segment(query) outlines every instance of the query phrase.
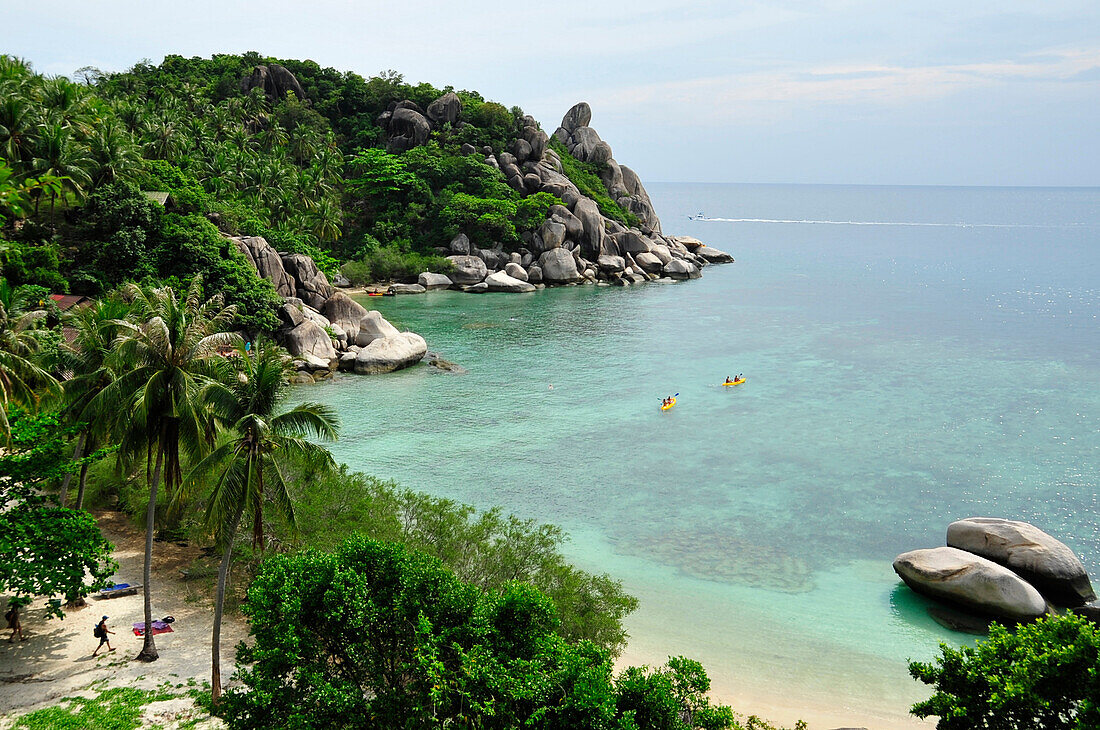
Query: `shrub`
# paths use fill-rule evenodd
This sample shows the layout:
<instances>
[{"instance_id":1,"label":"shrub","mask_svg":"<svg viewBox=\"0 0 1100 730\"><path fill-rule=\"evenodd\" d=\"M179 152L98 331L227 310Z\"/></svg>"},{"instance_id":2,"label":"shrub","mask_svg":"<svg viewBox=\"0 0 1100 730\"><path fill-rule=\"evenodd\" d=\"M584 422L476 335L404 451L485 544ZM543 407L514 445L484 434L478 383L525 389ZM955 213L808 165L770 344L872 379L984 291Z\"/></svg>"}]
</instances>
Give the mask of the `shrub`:
<instances>
[{"instance_id":1,"label":"shrub","mask_svg":"<svg viewBox=\"0 0 1100 730\"><path fill-rule=\"evenodd\" d=\"M550 139L550 147L558 154L561 159L564 174L574 183L582 194L594 200L604 216L618 221L629 227L638 225L640 221L635 215L624 209L616 202L610 198L606 188L598 175L599 169L594 165L583 163L573 157L565 146L553 135Z\"/></svg>"},{"instance_id":2,"label":"shrub","mask_svg":"<svg viewBox=\"0 0 1100 730\"><path fill-rule=\"evenodd\" d=\"M935 687L935 692L928 700L915 704L911 711L918 717L938 716L937 730L970 730L977 727L992 730L1083 730L1100 727L1100 630L1083 618L1071 614L1060 617L1047 617L1012 631L996 624L991 625L989 637L972 648L963 646L959 651L941 643L941 655L932 663L911 662L909 668L913 677Z\"/></svg>"}]
</instances>

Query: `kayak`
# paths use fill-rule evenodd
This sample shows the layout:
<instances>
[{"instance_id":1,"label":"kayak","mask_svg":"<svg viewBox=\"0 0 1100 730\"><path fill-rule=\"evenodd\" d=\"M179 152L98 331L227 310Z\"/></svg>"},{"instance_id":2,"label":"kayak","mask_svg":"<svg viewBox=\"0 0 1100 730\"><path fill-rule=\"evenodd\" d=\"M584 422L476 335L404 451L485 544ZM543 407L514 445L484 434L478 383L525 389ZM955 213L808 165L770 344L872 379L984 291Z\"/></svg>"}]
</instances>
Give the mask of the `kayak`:
<instances>
[{"instance_id":1,"label":"kayak","mask_svg":"<svg viewBox=\"0 0 1100 730\"><path fill-rule=\"evenodd\" d=\"M661 411L665 411L675 406L676 402L675 396L669 403L661 406Z\"/></svg>"},{"instance_id":2,"label":"kayak","mask_svg":"<svg viewBox=\"0 0 1100 730\"><path fill-rule=\"evenodd\" d=\"M729 382L722 383L723 386L730 386L739 385L745 383L747 379L743 377L742 379Z\"/></svg>"}]
</instances>

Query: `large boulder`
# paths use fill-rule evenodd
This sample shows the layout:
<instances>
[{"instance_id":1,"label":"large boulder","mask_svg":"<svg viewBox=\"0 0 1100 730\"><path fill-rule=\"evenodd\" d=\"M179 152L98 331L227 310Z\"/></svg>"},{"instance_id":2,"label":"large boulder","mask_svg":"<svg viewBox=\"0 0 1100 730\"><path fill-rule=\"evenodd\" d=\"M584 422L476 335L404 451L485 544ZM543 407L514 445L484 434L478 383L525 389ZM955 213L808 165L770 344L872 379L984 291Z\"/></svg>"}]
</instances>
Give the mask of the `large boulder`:
<instances>
[{"instance_id":1,"label":"large boulder","mask_svg":"<svg viewBox=\"0 0 1100 730\"><path fill-rule=\"evenodd\" d=\"M564 242L567 230L567 226L563 223L548 218L540 227L537 232L539 244L537 247L537 253L547 250L560 247Z\"/></svg>"},{"instance_id":2,"label":"large boulder","mask_svg":"<svg viewBox=\"0 0 1100 730\"><path fill-rule=\"evenodd\" d=\"M623 257L611 255L600 255L596 263L600 269L606 272L614 273L623 272L626 267L626 263Z\"/></svg>"},{"instance_id":3,"label":"large boulder","mask_svg":"<svg viewBox=\"0 0 1100 730\"><path fill-rule=\"evenodd\" d=\"M734 261L733 257L727 253L706 245L702 245L694 250L695 255L703 258L709 263L726 263Z\"/></svg>"},{"instance_id":4,"label":"large boulder","mask_svg":"<svg viewBox=\"0 0 1100 730\"><path fill-rule=\"evenodd\" d=\"M323 304L321 312L332 324L337 326L347 334L349 341L354 342L358 335L361 321L369 312L360 304L341 292L337 292Z\"/></svg>"},{"instance_id":5,"label":"large boulder","mask_svg":"<svg viewBox=\"0 0 1100 730\"><path fill-rule=\"evenodd\" d=\"M539 268L542 274L542 280L549 283L569 283L581 280L573 253L564 248L555 248L542 253L539 258Z\"/></svg>"},{"instance_id":6,"label":"large boulder","mask_svg":"<svg viewBox=\"0 0 1100 730\"><path fill-rule=\"evenodd\" d=\"M528 280L528 275L526 271L520 263L510 262L505 266L504 273L511 277L520 281L525 282Z\"/></svg>"},{"instance_id":7,"label":"large boulder","mask_svg":"<svg viewBox=\"0 0 1100 730\"><path fill-rule=\"evenodd\" d=\"M355 339L355 344L362 347L370 344L377 339L382 339L400 334L399 330L386 320L382 316L377 310L371 310L360 320L358 333Z\"/></svg>"},{"instance_id":8,"label":"large boulder","mask_svg":"<svg viewBox=\"0 0 1100 730\"><path fill-rule=\"evenodd\" d=\"M329 334L319 325L311 321L306 320L283 335L284 344L291 355L298 356L311 355L327 363L336 359L336 352Z\"/></svg>"},{"instance_id":9,"label":"large boulder","mask_svg":"<svg viewBox=\"0 0 1100 730\"><path fill-rule=\"evenodd\" d=\"M434 123L440 125L447 123L454 125L457 121L462 110L462 103L458 96L453 92L448 92L429 104L426 110L426 116Z\"/></svg>"},{"instance_id":10,"label":"large boulder","mask_svg":"<svg viewBox=\"0 0 1100 730\"><path fill-rule=\"evenodd\" d=\"M390 143L391 151L404 151L426 143L431 133L431 127L426 117L417 110L410 108L399 108L394 110L389 121Z\"/></svg>"},{"instance_id":11,"label":"large boulder","mask_svg":"<svg viewBox=\"0 0 1100 730\"><path fill-rule=\"evenodd\" d=\"M1015 621L1024 621L1040 617L1047 612L1047 603L1035 588L1010 570L980 556L952 547L916 550L901 554L893 562L894 570L910 588L919 593L981 613Z\"/></svg>"},{"instance_id":12,"label":"large boulder","mask_svg":"<svg viewBox=\"0 0 1100 730\"><path fill-rule=\"evenodd\" d=\"M405 332L374 340L360 350L356 356L354 369L357 374L381 374L410 366L419 362L427 352L426 343L422 336L409 332Z\"/></svg>"},{"instance_id":13,"label":"large boulder","mask_svg":"<svg viewBox=\"0 0 1100 730\"><path fill-rule=\"evenodd\" d=\"M413 284L405 283L395 283L390 286L390 291L395 294L421 294L427 291L426 287L423 286L418 283Z\"/></svg>"},{"instance_id":14,"label":"large boulder","mask_svg":"<svg viewBox=\"0 0 1100 730\"><path fill-rule=\"evenodd\" d=\"M440 289L445 289L450 287L454 283L448 276L441 274L429 272L422 272L418 278L418 283L427 290Z\"/></svg>"},{"instance_id":15,"label":"large boulder","mask_svg":"<svg viewBox=\"0 0 1100 730\"><path fill-rule=\"evenodd\" d=\"M308 305L319 310L324 304L335 292L324 273L319 270L312 258L303 254L285 254L281 256L284 271L295 281L296 296L302 299Z\"/></svg>"},{"instance_id":16,"label":"large boulder","mask_svg":"<svg viewBox=\"0 0 1100 730\"><path fill-rule=\"evenodd\" d=\"M1095 600L1096 595L1083 564L1068 546L1036 527L1026 522L984 517L973 517L950 523L947 532L947 545L973 553L1009 568L1031 583L1056 604L1069 607L1081 606Z\"/></svg>"},{"instance_id":17,"label":"large boulder","mask_svg":"<svg viewBox=\"0 0 1100 730\"><path fill-rule=\"evenodd\" d=\"M457 255L469 255L471 251L471 244L468 237L463 233L459 233L449 242L449 247L452 252Z\"/></svg>"},{"instance_id":18,"label":"large boulder","mask_svg":"<svg viewBox=\"0 0 1100 730\"><path fill-rule=\"evenodd\" d=\"M243 78L240 83L240 89L246 93L255 88L261 88L267 96L273 99L281 99L289 92L294 93L299 100L306 100L306 95L301 85L292 72L279 64L257 65L250 75Z\"/></svg>"},{"instance_id":19,"label":"large boulder","mask_svg":"<svg viewBox=\"0 0 1100 730\"><path fill-rule=\"evenodd\" d=\"M587 127L591 121L592 113L590 105L586 102L580 102L570 108L563 118L561 126L568 132L571 133L579 127Z\"/></svg>"},{"instance_id":20,"label":"large boulder","mask_svg":"<svg viewBox=\"0 0 1100 730\"><path fill-rule=\"evenodd\" d=\"M510 276L502 271L498 271L488 275L484 281L490 291L519 293L535 291L536 287L528 282Z\"/></svg>"},{"instance_id":21,"label":"large boulder","mask_svg":"<svg viewBox=\"0 0 1100 730\"><path fill-rule=\"evenodd\" d=\"M256 270L260 277L269 280L274 284L277 294L283 297L292 297L296 295L295 281L284 269L282 260L278 254L263 237L255 236L230 237L238 250L246 257Z\"/></svg>"},{"instance_id":22,"label":"large boulder","mask_svg":"<svg viewBox=\"0 0 1100 730\"><path fill-rule=\"evenodd\" d=\"M634 258L638 266L648 273L659 274L662 270L664 266L659 258L655 254L647 252L637 254Z\"/></svg>"},{"instance_id":23,"label":"large boulder","mask_svg":"<svg viewBox=\"0 0 1100 730\"><path fill-rule=\"evenodd\" d=\"M602 253L603 238L605 234L603 218L595 201L588 198L581 198L574 207L573 213L581 222L583 229L583 235L580 241L581 249L581 255L587 259L594 260Z\"/></svg>"},{"instance_id":24,"label":"large boulder","mask_svg":"<svg viewBox=\"0 0 1100 730\"><path fill-rule=\"evenodd\" d=\"M702 274L695 265L682 259L673 259L663 267L663 274L674 279L682 279L699 278Z\"/></svg>"},{"instance_id":25,"label":"large boulder","mask_svg":"<svg viewBox=\"0 0 1100 730\"><path fill-rule=\"evenodd\" d=\"M467 255L455 255L447 257L455 269L449 276L456 285L470 285L478 283L484 279L488 272L485 262L479 256Z\"/></svg>"}]
</instances>

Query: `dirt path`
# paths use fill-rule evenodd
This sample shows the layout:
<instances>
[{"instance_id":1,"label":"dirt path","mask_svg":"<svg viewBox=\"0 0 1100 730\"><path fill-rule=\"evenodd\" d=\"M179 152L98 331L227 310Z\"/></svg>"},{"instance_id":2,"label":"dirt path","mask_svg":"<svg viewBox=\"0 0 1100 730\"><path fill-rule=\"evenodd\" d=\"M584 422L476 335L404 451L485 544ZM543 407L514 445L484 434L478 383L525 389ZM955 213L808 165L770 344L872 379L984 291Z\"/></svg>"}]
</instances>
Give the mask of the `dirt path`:
<instances>
[{"instance_id":1,"label":"dirt path","mask_svg":"<svg viewBox=\"0 0 1100 730\"><path fill-rule=\"evenodd\" d=\"M194 583L183 581L180 571L200 555L197 548L157 542L154 547L152 612L155 618L174 615L173 632L155 636L160 658L154 663L133 662L144 640L134 635L131 625L144 620L142 593L105 600L89 598L86 607L66 611L65 620L45 620L41 598L23 616L25 642L8 643L6 630L0 640L0 716L53 705L61 697L92 694L88 689L127 686L151 689L168 682L174 685L209 681L213 610L211 602ZM120 566L113 580L137 585L142 579L144 532L133 527L121 512L101 511L94 514L104 534L115 546L114 556ZM247 625L241 617L226 615L222 630L222 656L223 678L231 675L236 644L247 636ZM92 629L102 616L107 614L114 653L100 652L97 657L90 656L100 641L92 636Z\"/></svg>"}]
</instances>

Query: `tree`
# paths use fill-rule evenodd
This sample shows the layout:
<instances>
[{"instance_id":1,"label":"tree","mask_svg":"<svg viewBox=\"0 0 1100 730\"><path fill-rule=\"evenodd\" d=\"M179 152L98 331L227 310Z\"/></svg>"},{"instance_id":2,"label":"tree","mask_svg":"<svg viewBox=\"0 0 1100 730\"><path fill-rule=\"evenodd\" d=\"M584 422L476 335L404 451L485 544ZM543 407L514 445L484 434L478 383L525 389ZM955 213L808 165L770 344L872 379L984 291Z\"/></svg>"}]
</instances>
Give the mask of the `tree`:
<instances>
[{"instance_id":1,"label":"tree","mask_svg":"<svg viewBox=\"0 0 1100 730\"><path fill-rule=\"evenodd\" d=\"M70 435L54 414L33 416L21 411L12 416L12 438L9 446L0 458L0 543L0 590L13 592L20 596L63 596L70 601L77 600L104 586L118 566L111 558L112 546L102 535L92 516L84 512L57 507L49 502L41 487L80 465L67 463L61 457L61 451ZM48 615L63 618L59 603L47 602ZM101 452L85 458L86 462L103 457ZM23 600L16 603L23 605L29 601Z\"/></svg>"},{"instance_id":2,"label":"tree","mask_svg":"<svg viewBox=\"0 0 1100 730\"><path fill-rule=\"evenodd\" d=\"M286 477L288 458L307 458L332 465L331 455L322 447L307 440L307 436L327 440L335 439L337 434L336 416L328 407L307 402L279 414L278 407L288 394L290 367L285 351L271 343L260 341L253 350L238 349L235 356L222 361L223 378L205 387L202 396L216 422L228 427L229 431L222 444L195 466L187 481L191 484L214 481L205 518L223 549L217 584L212 641L212 701L217 704L221 695L220 632L224 601L235 536L242 516L251 514L253 547L264 550L263 521L265 503L270 501L289 524L295 523Z\"/></svg>"},{"instance_id":3,"label":"tree","mask_svg":"<svg viewBox=\"0 0 1100 730\"><path fill-rule=\"evenodd\" d=\"M1083 730L1100 727L1100 629L1083 618L1070 614L1062 617L1049 616L1011 630L996 624L991 625L989 637L972 648L963 646L959 651L941 643L941 655L932 663L910 662L909 669L914 678L935 687L935 693L927 700L914 705L911 712L918 717L938 716L937 730Z\"/></svg>"},{"instance_id":4,"label":"tree","mask_svg":"<svg viewBox=\"0 0 1100 730\"><path fill-rule=\"evenodd\" d=\"M34 410L43 399L51 397L57 390L57 381L35 362L33 356L39 351L40 345L35 328L45 315L44 311L30 309L31 303L26 300L26 292L31 287L12 287L0 277L0 438L7 442L10 432L7 411L13 404Z\"/></svg>"},{"instance_id":5,"label":"tree","mask_svg":"<svg viewBox=\"0 0 1100 730\"><path fill-rule=\"evenodd\" d=\"M144 579L144 610L146 627L152 626L151 593L151 569L158 486L163 472L167 495L173 496L181 483L181 451L197 455L206 447L206 423L200 408L200 391L212 378L211 362L218 346L230 342L234 336L226 332L236 314L233 308L223 308L220 296L203 302L201 278L197 277L182 300L171 287L147 290L130 284L123 292L133 302L132 321L116 321L120 331L113 353L115 370L123 374L94 397L91 411L110 422L125 463L134 464L143 454L147 462L155 457L146 516ZM152 631L147 630L138 660L153 661L158 658Z\"/></svg>"}]
</instances>

